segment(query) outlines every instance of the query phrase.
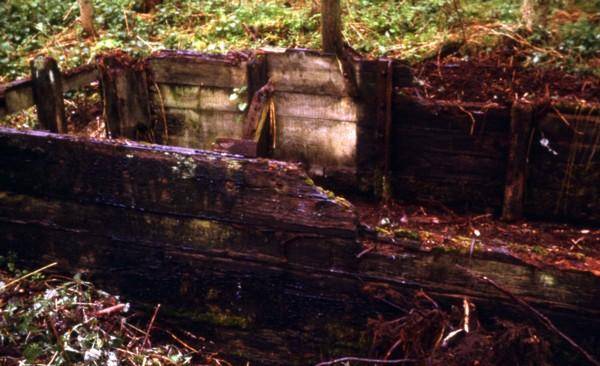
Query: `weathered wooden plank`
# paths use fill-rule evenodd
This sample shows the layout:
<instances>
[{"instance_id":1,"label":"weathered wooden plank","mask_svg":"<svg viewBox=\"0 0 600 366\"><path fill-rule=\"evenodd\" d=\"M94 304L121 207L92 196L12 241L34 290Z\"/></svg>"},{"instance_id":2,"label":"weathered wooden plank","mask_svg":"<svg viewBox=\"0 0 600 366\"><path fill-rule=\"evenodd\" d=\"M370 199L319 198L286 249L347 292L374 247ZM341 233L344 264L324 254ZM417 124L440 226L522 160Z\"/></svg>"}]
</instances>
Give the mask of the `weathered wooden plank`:
<instances>
[{"instance_id":1,"label":"weathered wooden plank","mask_svg":"<svg viewBox=\"0 0 600 366\"><path fill-rule=\"evenodd\" d=\"M453 177L470 176L475 178L478 177L484 180L495 179L502 183L505 176L505 172L506 162L501 160L477 156L471 156L458 153L449 153L444 151L436 152L427 152L416 150L411 156L410 149L400 154L393 156L397 163L394 168L395 174L406 175L414 175L417 177L440 176Z\"/></svg>"},{"instance_id":2,"label":"weathered wooden plank","mask_svg":"<svg viewBox=\"0 0 600 366\"><path fill-rule=\"evenodd\" d=\"M506 172L506 180L502 215L502 219L506 221L513 221L521 219L523 215L523 203L525 194L528 159L527 152L533 125L533 113L534 107L529 103L525 103L517 101L512 105L511 116L511 131Z\"/></svg>"},{"instance_id":3,"label":"weathered wooden plank","mask_svg":"<svg viewBox=\"0 0 600 366\"><path fill-rule=\"evenodd\" d=\"M396 93L394 97L394 124L399 125L409 125L415 127L420 126L424 128L462 131L471 135L490 134L499 134L508 136L510 128L510 109L496 104L472 103L455 103L447 101L433 101L425 99L419 99Z\"/></svg>"},{"instance_id":4,"label":"weathered wooden plank","mask_svg":"<svg viewBox=\"0 0 600 366\"><path fill-rule=\"evenodd\" d=\"M370 253L361 258L361 272L353 273L316 267L285 265L268 259L224 253L210 256L193 249L183 250L110 240L105 234L94 237L75 231L65 231L40 225L0 223L0 238L5 244L1 250L14 250L22 257L42 264L58 259L62 270L85 271L89 278L106 289L115 289L122 295L153 305L160 300L162 315L178 315L187 326L199 326L209 338L226 348L221 351L234 353L242 349L245 357L254 364L277 365L295 363L304 365L342 356L367 354L370 343L363 340L368 336L368 319L379 316L393 319L399 316L397 310L370 297L362 289L379 285L381 289L411 296L410 288L423 289L443 306L460 302L465 295L476 304L480 317L513 316L516 311L512 304L488 286L472 281L456 268L455 263L466 265L468 257L442 254L437 256L406 253L393 257ZM599 326L596 306L598 283L592 277L576 273L558 273L473 258L472 269L483 273L500 282L504 281L498 273L506 274L512 289L550 317L567 333L583 337L597 333ZM412 277L411 268L425 278L423 286ZM536 289L543 294L541 299L531 293ZM210 321L224 318L226 322ZM449 280L448 289L442 284Z\"/></svg>"},{"instance_id":5,"label":"weathered wooden plank","mask_svg":"<svg viewBox=\"0 0 600 366\"><path fill-rule=\"evenodd\" d=\"M311 167L320 167L321 171L325 167L354 167L356 156L356 124L352 122L346 122L334 120L276 116L276 147L274 151L274 158L289 161L300 161L306 164L312 171Z\"/></svg>"},{"instance_id":6,"label":"weathered wooden plank","mask_svg":"<svg viewBox=\"0 0 600 366\"><path fill-rule=\"evenodd\" d=\"M28 78L16 81L7 85L4 90L4 95L7 114L12 114L31 107L35 104L33 97L32 84L31 80Z\"/></svg>"},{"instance_id":7,"label":"weathered wooden plank","mask_svg":"<svg viewBox=\"0 0 600 366\"><path fill-rule=\"evenodd\" d=\"M598 225L600 222L600 204L598 199L590 199L590 197L599 197L600 191L596 186L585 186L584 190L577 186L562 189L553 187L537 187L529 189L524 206L524 210L529 217L537 219L552 220L562 220L579 224L585 224ZM597 183L598 174L594 174Z\"/></svg>"},{"instance_id":8,"label":"weathered wooden plank","mask_svg":"<svg viewBox=\"0 0 600 366\"><path fill-rule=\"evenodd\" d=\"M452 155L464 155L487 158L491 159L506 160L506 154L508 147L508 140L500 136L488 135L488 134L472 136L464 133L453 131L435 129L435 130L416 128L407 128L408 126L394 128L394 134L395 150L402 149L406 151L411 151L444 153ZM402 164L401 160L398 164Z\"/></svg>"},{"instance_id":9,"label":"weathered wooden plank","mask_svg":"<svg viewBox=\"0 0 600 366\"><path fill-rule=\"evenodd\" d=\"M158 84L160 91L160 95L156 92L152 92L152 102L156 105L161 105L166 108L191 109L197 112L201 110L209 110L229 112L240 112L238 106L241 101L229 99L233 92L233 88L224 88L189 86L166 84Z\"/></svg>"},{"instance_id":10,"label":"weathered wooden plank","mask_svg":"<svg viewBox=\"0 0 600 366\"><path fill-rule=\"evenodd\" d=\"M28 108L34 106L32 83L31 78L25 78L2 86L2 90L0 100L4 99L4 106L0 101L0 116L3 109L5 114L12 114ZM68 70L63 73L62 86L63 92L76 90L91 83L99 78L99 74L95 65L87 65L72 70Z\"/></svg>"},{"instance_id":11,"label":"weathered wooden plank","mask_svg":"<svg viewBox=\"0 0 600 366\"><path fill-rule=\"evenodd\" d=\"M428 202L440 202L460 212L464 211L485 210L492 209L499 211L502 205L503 190L504 186L501 180L495 180L480 176L466 175L457 175L453 176L428 174L428 176L421 176L398 174L394 172L392 176L393 192L403 192L397 196L406 201L427 203Z\"/></svg>"},{"instance_id":12,"label":"weathered wooden plank","mask_svg":"<svg viewBox=\"0 0 600 366\"><path fill-rule=\"evenodd\" d=\"M240 112L226 112L210 110L201 110L166 108L167 130L166 134L164 130L164 126L159 123L156 130L163 135L163 142L170 145L210 150L213 143L219 138L243 138L243 114Z\"/></svg>"},{"instance_id":13,"label":"weathered wooden plank","mask_svg":"<svg viewBox=\"0 0 600 366\"><path fill-rule=\"evenodd\" d=\"M584 164L569 164L557 161L551 157L534 153L530 158L528 185L528 193L525 199L525 212L532 217L547 219L557 219L596 224L600 223L600 189L598 183L600 179L600 163Z\"/></svg>"},{"instance_id":14,"label":"weathered wooden plank","mask_svg":"<svg viewBox=\"0 0 600 366\"><path fill-rule=\"evenodd\" d=\"M281 116L318 119L321 120L334 120L346 122L357 122L361 117L362 111L360 105L356 103L354 99L347 97L336 97L321 95L315 95L283 92L279 92L275 83L275 90L274 99L276 106L276 113L278 118Z\"/></svg>"},{"instance_id":15,"label":"weathered wooden plank","mask_svg":"<svg viewBox=\"0 0 600 366\"><path fill-rule=\"evenodd\" d=\"M273 85L269 82L256 92L255 92L244 120L244 138L251 141L255 142L257 155L265 157L270 156L274 147L275 129L274 103L272 98L273 90Z\"/></svg>"},{"instance_id":16,"label":"weathered wooden plank","mask_svg":"<svg viewBox=\"0 0 600 366\"><path fill-rule=\"evenodd\" d=\"M19 131L2 128L0 132L0 153L7 158L0 161L0 189L16 193L99 204L170 215L179 215L249 225L263 225L281 230L318 233L352 239L356 237L356 214L350 206L328 198L326 193L306 182L307 176L296 166L272 161L252 160L215 153L199 152L188 149L106 141L98 141L34 131ZM60 167L61 174L49 174L55 167Z\"/></svg>"},{"instance_id":17,"label":"weathered wooden plank","mask_svg":"<svg viewBox=\"0 0 600 366\"><path fill-rule=\"evenodd\" d=\"M271 53L267 55L268 65L268 76L275 86L277 91L322 95L341 96L348 96L349 90L342 71L341 66L334 55L319 54L312 52L306 52L299 50L289 50L283 53Z\"/></svg>"},{"instance_id":18,"label":"weathered wooden plank","mask_svg":"<svg viewBox=\"0 0 600 366\"><path fill-rule=\"evenodd\" d=\"M140 71L134 61L123 55L116 55L102 58L100 66L103 97L103 107L108 137L124 137L132 139L138 139L152 129L150 115L149 92L146 74Z\"/></svg>"},{"instance_id":19,"label":"weathered wooden plank","mask_svg":"<svg viewBox=\"0 0 600 366\"><path fill-rule=\"evenodd\" d=\"M599 278L591 274L548 269L539 269L513 261L496 259L484 251L472 259L467 255L440 253L435 255L412 252L406 252L392 257L375 253L367 255L361 262L359 266L360 273L381 278L402 278L408 286L422 286L430 291L469 294L478 298L484 297L490 299L498 296L498 292L490 286L484 287L474 281L459 266L467 267L472 271L486 275L502 284L518 295L539 306L555 309L562 308L578 309L591 314L598 313L599 309L593 304L600 300Z\"/></svg>"},{"instance_id":20,"label":"weathered wooden plank","mask_svg":"<svg viewBox=\"0 0 600 366\"><path fill-rule=\"evenodd\" d=\"M152 247L160 249L190 250L207 255L218 256L228 255L244 257L254 257L258 260L281 265L292 263L299 265L307 264L329 266L336 264L342 266L344 261L352 260L352 251L346 239L324 236L317 233L308 233L302 234L266 227L255 226L247 227L226 222L175 215L166 215L95 204L82 204L66 200L38 198L4 192L0 192L0 221L7 223L16 223L50 228L64 232L80 232L83 237L104 237L116 243ZM90 239L84 239L82 243L90 242Z\"/></svg>"},{"instance_id":21,"label":"weathered wooden plank","mask_svg":"<svg viewBox=\"0 0 600 366\"><path fill-rule=\"evenodd\" d=\"M392 108L393 80L393 64L392 60L380 59L378 63L376 78L376 84L377 88L376 93L376 125L377 159L376 170L380 172L380 176L375 184L375 193L384 199L388 200L391 196L390 174L392 161L392 148L391 144L392 138ZM399 145L396 140L394 145Z\"/></svg>"},{"instance_id":22,"label":"weathered wooden plank","mask_svg":"<svg viewBox=\"0 0 600 366\"><path fill-rule=\"evenodd\" d=\"M227 88L247 86L247 56L240 54L216 55L211 55L187 52L162 52L147 58L147 68L152 76L153 80L158 83L166 83L180 85L203 86L209 86Z\"/></svg>"},{"instance_id":23,"label":"weathered wooden plank","mask_svg":"<svg viewBox=\"0 0 600 366\"><path fill-rule=\"evenodd\" d=\"M55 60L49 57L39 56L34 59L30 63L33 97L37 111L38 121L42 129L48 130L52 132L63 133L67 133L67 124L63 96L62 75Z\"/></svg>"},{"instance_id":24,"label":"weathered wooden plank","mask_svg":"<svg viewBox=\"0 0 600 366\"><path fill-rule=\"evenodd\" d=\"M255 158L259 156L258 149L258 143L253 140L244 139L226 138L217 138L215 142L212 146L211 150L216 151L223 152L231 154L240 155L250 158Z\"/></svg>"},{"instance_id":25,"label":"weathered wooden plank","mask_svg":"<svg viewBox=\"0 0 600 366\"><path fill-rule=\"evenodd\" d=\"M98 81L100 78L100 72L95 64L88 64L74 69L68 70L63 71L63 92L67 92L69 91L76 90L89 85L95 81Z\"/></svg>"},{"instance_id":26,"label":"weathered wooden plank","mask_svg":"<svg viewBox=\"0 0 600 366\"><path fill-rule=\"evenodd\" d=\"M600 141L600 117L595 117L592 115L550 113L540 118L536 119L537 132L532 143L533 154L538 154L545 159L550 159L556 162L575 164L580 164L591 163L600 161L600 152L598 148Z\"/></svg>"}]
</instances>

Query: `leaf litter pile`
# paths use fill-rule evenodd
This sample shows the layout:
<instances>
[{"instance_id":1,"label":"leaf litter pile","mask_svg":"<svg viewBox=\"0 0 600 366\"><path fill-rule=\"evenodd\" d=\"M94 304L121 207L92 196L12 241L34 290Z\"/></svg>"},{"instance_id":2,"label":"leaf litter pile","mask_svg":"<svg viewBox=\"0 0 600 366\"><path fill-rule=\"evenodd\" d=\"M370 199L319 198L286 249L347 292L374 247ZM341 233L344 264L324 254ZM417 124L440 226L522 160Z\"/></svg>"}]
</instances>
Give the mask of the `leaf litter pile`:
<instances>
[{"instance_id":1,"label":"leaf litter pile","mask_svg":"<svg viewBox=\"0 0 600 366\"><path fill-rule=\"evenodd\" d=\"M58 275L45 276L42 272L56 263L29 273L15 269L13 262L8 261L7 270L0 271L0 365L104 365L108 366L133 365L230 365L226 361L219 359L216 354L206 351L207 341L186 331L164 329L156 319L160 306L156 307L152 317L148 319L119 298L96 288L90 283L83 281L77 276L71 278Z\"/></svg>"},{"instance_id":2,"label":"leaf litter pile","mask_svg":"<svg viewBox=\"0 0 600 366\"><path fill-rule=\"evenodd\" d=\"M514 43L510 38L491 51L482 51L471 54L454 53L424 61L414 67L415 87L406 89L407 93L416 97L434 100L446 100L458 102L472 102L510 106L514 100L522 98L534 101L561 102L574 102L580 104L600 104L600 79L597 75L571 72L553 64L540 66L532 62L532 58L522 46Z\"/></svg>"}]
</instances>

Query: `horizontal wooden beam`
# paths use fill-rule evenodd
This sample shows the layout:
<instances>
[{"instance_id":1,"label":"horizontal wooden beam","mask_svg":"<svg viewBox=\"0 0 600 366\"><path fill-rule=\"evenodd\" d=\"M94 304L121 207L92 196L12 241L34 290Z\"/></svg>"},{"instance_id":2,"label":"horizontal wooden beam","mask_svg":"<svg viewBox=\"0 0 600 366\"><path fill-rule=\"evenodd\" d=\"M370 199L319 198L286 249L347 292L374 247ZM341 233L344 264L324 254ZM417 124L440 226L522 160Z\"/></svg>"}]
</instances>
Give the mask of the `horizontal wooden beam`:
<instances>
[{"instance_id":1,"label":"horizontal wooden beam","mask_svg":"<svg viewBox=\"0 0 600 366\"><path fill-rule=\"evenodd\" d=\"M152 56L147 59L147 69L152 77L153 81L159 84L163 83L170 84L197 86L208 86L226 88L242 87L247 85L247 56L243 54L235 53L224 55L212 55L188 52L167 52L158 53Z\"/></svg>"},{"instance_id":2,"label":"horizontal wooden beam","mask_svg":"<svg viewBox=\"0 0 600 366\"><path fill-rule=\"evenodd\" d=\"M35 131L19 131L2 128L0 132L0 154L7 158L0 160L0 189L15 193L72 200L171 215L179 215L247 225L263 225L291 231L318 233L352 239L356 238L357 216L352 207L343 201L332 197L312 184L304 172L296 165L274 161L245 159L239 157L175 147L92 140ZM57 168L61 174L53 174Z\"/></svg>"},{"instance_id":3,"label":"horizontal wooden beam","mask_svg":"<svg viewBox=\"0 0 600 366\"><path fill-rule=\"evenodd\" d=\"M32 83L31 78L27 77L4 85L0 85L0 115L1 117L4 109L4 114L10 114L18 112L34 106ZM63 72L62 92L66 92L80 89L90 84L99 79L99 74L95 64L89 64L81 67ZM3 99L4 105L2 103Z\"/></svg>"}]
</instances>

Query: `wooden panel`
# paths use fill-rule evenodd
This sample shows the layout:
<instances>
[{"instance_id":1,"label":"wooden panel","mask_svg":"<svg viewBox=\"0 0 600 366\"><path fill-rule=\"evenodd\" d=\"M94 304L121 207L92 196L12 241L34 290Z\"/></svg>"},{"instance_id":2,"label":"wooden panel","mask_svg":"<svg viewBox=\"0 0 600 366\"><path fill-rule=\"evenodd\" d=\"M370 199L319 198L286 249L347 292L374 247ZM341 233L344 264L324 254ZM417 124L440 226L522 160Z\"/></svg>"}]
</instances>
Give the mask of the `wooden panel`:
<instances>
[{"instance_id":1,"label":"wooden panel","mask_svg":"<svg viewBox=\"0 0 600 366\"><path fill-rule=\"evenodd\" d=\"M4 104L0 103L0 116L2 116L4 109L4 114L10 114L18 112L34 106L32 83L30 78L25 78L5 85L0 93L0 99L4 99ZM67 71L63 73L62 91L65 92L78 89L91 83L100 77L95 65L86 65L86 66L72 70Z\"/></svg>"},{"instance_id":2,"label":"wooden panel","mask_svg":"<svg viewBox=\"0 0 600 366\"><path fill-rule=\"evenodd\" d=\"M473 103L463 103L459 104L446 101L433 101L415 98L400 94L396 94L394 100L394 108L395 124L400 125L409 125L413 127L420 127L429 129L452 130L474 135L491 134L508 135L510 127L510 109L493 104Z\"/></svg>"},{"instance_id":3,"label":"wooden panel","mask_svg":"<svg viewBox=\"0 0 600 366\"><path fill-rule=\"evenodd\" d=\"M23 79L7 85L4 91L4 95L6 106L6 110L8 114L15 113L33 106L34 104L33 94L31 80L29 79Z\"/></svg>"},{"instance_id":4,"label":"wooden panel","mask_svg":"<svg viewBox=\"0 0 600 366\"><path fill-rule=\"evenodd\" d=\"M325 95L344 96L348 96L348 90L345 79L342 73L340 64L334 55L320 55L313 52L293 51L288 51L284 53L272 53L267 55L268 63L268 76L275 86L275 90L282 91L300 93Z\"/></svg>"},{"instance_id":5,"label":"wooden panel","mask_svg":"<svg viewBox=\"0 0 600 366\"><path fill-rule=\"evenodd\" d=\"M356 238L356 214L352 207L330 199L325 192L306 182L307 176L298 167L291 164L264 160L245 159L228 155L164 146L92 140L48 133L0 128L0 154L7 158L0 160L0 190L21 194L105 205L170 215L179 215L249 225L275 226L280 230L303 231L352 238Z\"/></svg>"},{"instance_id":6,"label":"wooden panel","mask_svg":"<svg viewBox=\"0 0 600 366\"><path fill-rule=\"evenodd\" d=\"M184 56L177 55L173 56L160 56L150 57L147 62L148 68L155 82L182 85L200 86L229 87L239 87L246 86L247 80L246 62L230 60L224 57L222 58L208 57L205 55L194 55Z\"/></svg>"},{"instance_id":7,"label":"wooden panel","mask_svg":"<svg viewBox=\"0 0 600 366\"><path fill-rule=\"evenodd\" d=\"M211 149L212 145L218 137L237 138L242 138L243 134L243 114L236 112L235 113L227 112L200 110L169 108L166 111L167 116L168 136L166 143L170 145L202 149ZM159 131L163 132L163 126L159 126Z\"/></svg>"},{"instance_id":8,"label":"wooden panel","mask_svg":"<svg viewBox=\"0 0 600 366\"><path fill-rule=\"evenodd\" d=\"M278 159L296 161L301 161L311 167L354 167L356 157L356 124L351 122L282 116L277 116L276 121L277 136L274 157Z\"/></svg>"},{"instance_id":9,"label":"wooden panel","mask_svg":"<svg viewBox=\"0 0 600 366\"><path fill-rule=\"evenodd\" d=\"M277 116L285 116L305 118L335 120L349 122L356 122L361 116L361 108L352 98L346 97L336 97L321 95L276 92L274 98L276 105L276 112Z\"/></svg>"},{"instance_id":10,"label":"wooden panel","mask_svg":"<svg viewBox=\"0 0 600 366\"><path fill-rule=\"evenodd\" d=\"M444 102L433 102L397 95L395 100L392 145L393 156L392 161L394 191L401 199L435 200L462 208L469 207L478 209L499 208L502 202L508 147L508 136L510 124L510 114L508 109L480 104L466 104L460 105Z\"/></svg>"},{"instance_id":11,"label":"wooden panel","mask_svg":"<svg viewBox=\"0 0 600 366\"><path fill-rule=\"evenodd\" d=\"M600 223L600 153L598 146L600 139L600 118L592 113L576 114L563 112L559 115L553 112L538 120L537 127L530 147L529 166L528 193L525 200L525 209L528 214L543 218L555 218L575 220L581 222Z\"/></svg>"},{"instance_id":12,"label":"wooden panel","mask_svg":"<svg viewBox=\"0 0 600 366\"><path fill-rule=\"evenodd\" d=\"M64 71L63 76L63 92L65 92L79 89L83 87L87 86L95 81L99 80L100 74L95 64L89 64L82 67L76 69Z\"/></svg>"},{"instance_id":13,"label":"wooden panel","mask_svg":"<svg viewBox=\"0 0 600 366\"><path fill-rule=\"evenodd\" d=\"M403 175L414 175L418 177L425 177L429 176L438 177L452 177L471 176L475 178L494 180L497 179L503 181L505 176L505 161L476 156L470 156L454 152L430 152L414 150L412 155L409 150L404 153L395 157L395 160L403 159L396 166L396 173Z\"/></svg>"},{"instance_id":14,"label":"wooden panel","mask_svg":"<svg viewBox=\"0 0 600 366\"><path fill-rule=\"evenodd\" d=\"M503 194L504 185L498 180L485 179L481 177L475 177L466 175L449 177L445 176L436 177L432 176L423 177L421 176L393 174L392 179L392 185L394 193L399 199L410 202L433 203L442 203L459 212L469 211L468 212L489 210L491 208L498 212L501 207Z\"/></svg>"},{"instance_id":15,"label":"wooden panel","mask_svg":"<svg viewBox=\"0 0 600 366\"><path fill-rule=\"evenodd\" d=\"M166 84L159 84L160 90L160 95L153 93L152 100L155 105L159 105L164 102L164 107L181 109L206 110L210 110L230 112L240 112L238 108L238 100L231 100L229 98L233 91L232 89L207 87L189 86Z\"/></svg>"},{"instance_id":16,"label":"wooden panel","mask_svg":"<svg viewBox=\"0 0 600 366\"><path fill-rule=\"evenodd\" d=\"M93 204L81 204L68 201L33 197L8 193L0 191L0 222L20 223L36 226L48 226L66 232L80 232L84 243L90 240L85 237L106 237L116 242L161 248L160 250L185 248L200 253L218 256L228 253L239 256L254 255L259 259L281 264L287 263L328 265L342 258L349 248L345 248L346 240L319 236L303 236L283 231L276 233L271 229L257 226L246 227L229 223L191 217L166 215ZM311 261L306 261L300 256L293 256L290 248L295 245L311 246L306 248L313 257Z\"/></svg>"},{"instance_id":17,"label":"wooden panel","mask_svg":"<svg viewBox=\"0 0 600 366\"><path fill-rule=\"evenodd\" d=\"M433 130L413 128L407 128L404 127L395 129L395 144L398 148L402 147L408 151L413 151L417 150L426 152L430 152L454 154L458 152L462 154L470 156L504 160L509 142L499 136L484 135L472 136L468 135L446 130Z\"/></svg>"}]
</instances>

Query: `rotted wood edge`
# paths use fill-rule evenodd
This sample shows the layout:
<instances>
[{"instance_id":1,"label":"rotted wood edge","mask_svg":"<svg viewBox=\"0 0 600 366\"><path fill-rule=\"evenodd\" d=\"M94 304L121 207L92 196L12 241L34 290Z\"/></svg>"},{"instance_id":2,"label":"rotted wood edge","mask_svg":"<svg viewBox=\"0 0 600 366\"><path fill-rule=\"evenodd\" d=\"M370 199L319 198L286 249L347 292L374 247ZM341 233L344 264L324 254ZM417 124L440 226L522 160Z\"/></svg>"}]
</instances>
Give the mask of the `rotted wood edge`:
<instances>
[{"instance_id":1,"label":"rotted wood edge","mask_svg":"<svg viewBox=\"0 0 600 366\"><path fill-rule=\"evenodd\" d=\"M145 64L132 59L126 55L117 54L109 56L101 57L98 64L102 88L103 112L107 129L106 130L108 137L114 138L123 137L139 141L152 141L152 128L148 79L145 70Z\"/></svg>"},{"instance_id":2,"label":"rotted wood edge","mask_svg":"<svg viewBox=\"0 0 600 366\"><path fill-rule=\"evenodd\" d=\"M238 156L176 147L91 139L33 131L21 131L0 127L0 149L7 158L0 161L0 189L15 193L113 206L150 212L188 216L247 225L264 225L292 231L310 232L355 239L357 234L357 216L352 206L343 199L331 196L313 184L303 171L295 164L258 159L246 159ZM61 167L62 174L46 174L47 169L56 164Z\"/></svg>"}]
</instances>

